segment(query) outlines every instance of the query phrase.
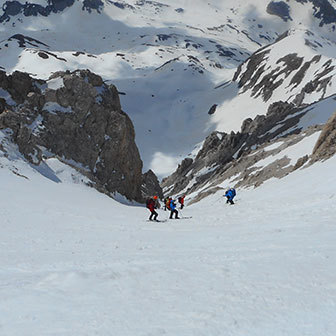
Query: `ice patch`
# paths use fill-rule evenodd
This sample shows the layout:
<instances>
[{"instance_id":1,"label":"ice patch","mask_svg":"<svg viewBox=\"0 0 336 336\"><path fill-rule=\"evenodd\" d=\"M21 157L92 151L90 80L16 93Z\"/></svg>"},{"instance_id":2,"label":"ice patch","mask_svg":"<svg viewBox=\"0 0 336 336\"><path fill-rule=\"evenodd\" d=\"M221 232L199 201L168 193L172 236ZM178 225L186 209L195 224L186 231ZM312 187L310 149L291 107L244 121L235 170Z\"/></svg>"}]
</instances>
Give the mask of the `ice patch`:
<instances>
[{"instance_id":1,"label":"ice patch","mask_svg":"<svg viewBox=\"0 0 336 336\"><path fill-rule=\"evenodd\" d=\"M61 88L65 86L64 85L63 78L59 77L52 79L47 81L47 86L49 89L56 90Z\"/></svg>"}]
</instances>

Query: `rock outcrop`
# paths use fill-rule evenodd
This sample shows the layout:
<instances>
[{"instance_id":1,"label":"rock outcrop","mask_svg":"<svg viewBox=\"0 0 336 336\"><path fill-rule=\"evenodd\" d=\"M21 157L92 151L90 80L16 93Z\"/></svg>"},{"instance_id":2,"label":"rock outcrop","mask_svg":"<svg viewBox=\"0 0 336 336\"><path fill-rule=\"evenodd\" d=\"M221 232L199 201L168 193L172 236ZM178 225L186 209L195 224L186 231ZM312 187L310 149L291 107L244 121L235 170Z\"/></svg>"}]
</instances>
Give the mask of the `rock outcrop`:
<instances>
[{"instance_id":1,"label":"rock outcrop","mask_svg":"<svg viewBox=\"0 0 336 336\"><path fill-rule=\"evenodd\" d=\"M163 194L162 189L160 186L159 180L152 170L149 170L149 171L143 174L142 194L144 198L148 198L146 197L151 196L157 195L160 199L163 199Z\"/></svg>"},{"instance_id":2,"label":"rock outcrop","mask_svg":"<svg viewBox=\"0 0 336 336\"><path fill-rule=\"evenodd\" d=\"M12 139L18 146L21 153L33 164L38 165L45 155L56 155L66 162L79 168L89 176L95 183L97 188L109 194L119 193L131 200L142 201L144 196L141 190L143 185L142 162L134 140L135 136L133 125L130 119L121 109L118 92L115 86L105 84L100 76L94 74L87 70L80 70L72 72L59 72L52 75L48 81L34 80L25 73L15 72L8 77L4 72L0 72L0 87L6 98L0 101L0 129L8 128L12 130Z\"/></svg>"},{"instance_id":3,"label":"rock outcrop","mask_svg":"<svg viewBox=\"0 0 336 336\"><path fill-rule=\"evenodd\" d=\"M206 139L202 147L194 159L190 158L184 159L175 172L170 176L164 179L161 184L164 190L165 195L194 194L193 202L197 201L218 190L223 181L229 181L237 187L248 186L257 187L270 178L281 178L306 164L309 158L305 155L293 163L286 155L270 160L264 168L259 162L280 153L288 147L295 145L306 137L311 135L320 130L322 126L316 125L302 131L300 124L300 119L308 113L310 109L297 108L294 104L283 102L276 102L270 106L266 116L257 116L254 120L246 119L242 124L240 132L230 134L218 132L211 133ZM323 141L327 147L334 141L332 136ZM328 135L331 131L334 121L330 121L330 127L324 132ZM331 149L328 154L332 155Z\"/></svg>"},{"instance_id":4,"label":"rock outcrop","mask_svg":"<svg viewBox=\"0 0 336 336\"><path fill-rule=\"evenodd\" d=\"M39 4L34 3L33 0L30 4L27 0L24 5L17 1L5 1L2 7L3 13L0 17L0 23L7 21L9 21L11 17L22 13L25 16L36 16L38 15L47 16L51 13L56 13L61 12L67 8L72 6L75 2L75 0L64 0L60 1L54 0L49 0L47 6L43 6Z\"/></svg>"},{"instance_id":5,"label":"rock outcrop","mask_svg":"<svg viewBox=\"0 0 336 336\"><path fill-rule=\"evenodd\" d=\"M336 154L336 111L325 125L313 150L311 161L314 162L328 159L329 158Z\"/></svg>"},{"instance_id":6,"label":"rock outcrop","mask_svg":"<svg viewBox=\"0 0 336 336\"><path fill-rule=\"evenodd\" d=\"M286 22L289 20L293 20L292 19L290 16L290 8L288 4L287 5L284 1L274 2L276 1L271 1L268 5L266 10L268 14L273 15L275 15L279 17Z\"/></svg>"},{"instance_id":7,"label":"rock outcrop","mask_svg":"<svg viewBox=\"0 0 336 336\"><path fill-rule=\"evenodd\" d=\"M273 43L258 50L254 53L243 63L238 67L233 77L233 81L237 82L241 94L246 93L255 98L259 97L266 103L275 97L280 95L282 99L293 103L297 106L310 103L327 97L331 94L330 88L334 83L335 58L325 56L323 51L326 46L324 44L324 39L320 37L308 30L300 32L292 30L284 33ZM287 40L290 43L300 43L307 46L308 52L306 53L299 50L293 52L288 50L286 53L286 46L283 52L279 52L285 44Z\"/></svg>"},{"instance_id":8,"label":"rock outcrop","mask_svg":"<svg viewBox=\"0 0 336 336\"><path fill-rule=\"evenodd\" d=\"M22 4L18 1L5 1L1 8L3 12L0 16L0 23L10 21L11 17L21 14L27 17L40 15L46 17L52 13L59 13L72 6L75 2L75 0L50 0L46 2L46 7L33 1L25 1L25 4ZM99 13L103 6L104 6L104 2L101 0L83 0L82 9L90 12L95 10Z\"/></svg>"}]
</instances>

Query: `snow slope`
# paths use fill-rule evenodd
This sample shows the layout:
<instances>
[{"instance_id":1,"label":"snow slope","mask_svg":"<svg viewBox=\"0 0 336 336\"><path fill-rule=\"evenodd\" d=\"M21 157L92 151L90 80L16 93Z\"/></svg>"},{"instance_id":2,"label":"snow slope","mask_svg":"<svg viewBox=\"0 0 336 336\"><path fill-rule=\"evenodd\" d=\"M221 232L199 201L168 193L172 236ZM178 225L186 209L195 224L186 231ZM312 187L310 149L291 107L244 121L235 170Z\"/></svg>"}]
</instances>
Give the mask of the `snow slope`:
<instances>
[{"instance_id":1,"label":"snow slope","mask_svg":"<svg viewBox=\"0 0 336 336\"><path fill-rule=\"evenodd\" d=\"M0 287L0 334L6 336L65 335L130 335L216 335L333 336L336 332L336 273L335 268L336 178L335 174L336 158L299 170L280 180L269 180L259 188L238 190L236 206L226 205L221 192L211 196L192 206L187 206L180 215L188 218L160 223L145 222L149 211L141 206L123 205L86 186L83 179L74 170L52 158L46 160L47 169L41 174L17 156L0 156L0 178L1 182L0 205L1 222ZM159 209L159 219L168 218L168 212Z\"/></svg>"}]
</instances>

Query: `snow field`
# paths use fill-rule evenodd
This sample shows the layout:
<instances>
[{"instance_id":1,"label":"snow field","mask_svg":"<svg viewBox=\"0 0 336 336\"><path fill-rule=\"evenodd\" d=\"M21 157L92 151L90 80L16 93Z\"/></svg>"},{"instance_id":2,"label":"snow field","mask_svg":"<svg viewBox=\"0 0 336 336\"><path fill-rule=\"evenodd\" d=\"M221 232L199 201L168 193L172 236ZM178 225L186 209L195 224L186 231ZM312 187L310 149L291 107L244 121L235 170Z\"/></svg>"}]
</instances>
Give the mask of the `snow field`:
<instances>
[{"instance_id":1,"label":"snow field","mask_svg":"<svg viewBox=\"0 0 336 336\"><path fill-rule=\"evenodd\" d=\"M44 177L30 167L19 166L20 173L30 179L18 176L5 169L0 170L2 184L1 203L2 233L0 263L0 333L5 336L34 335L244 335L292 335L334 335L336 330L335 315L336 311L335 232L335 157L325 162L297 171L283 179L269 181L257 189L238 190L236 205L228 206L220 192L189 207L188 200L182 216L193 218L156 223L145 222L150 213L143 207L122 205L82 184L73 184L72 169L53 160L47 163L61 182L56 183ZM168 212L159 210L159 219L168 218ZM0 164L8 164L3 157Z\"/></svg>"}]
</instances>

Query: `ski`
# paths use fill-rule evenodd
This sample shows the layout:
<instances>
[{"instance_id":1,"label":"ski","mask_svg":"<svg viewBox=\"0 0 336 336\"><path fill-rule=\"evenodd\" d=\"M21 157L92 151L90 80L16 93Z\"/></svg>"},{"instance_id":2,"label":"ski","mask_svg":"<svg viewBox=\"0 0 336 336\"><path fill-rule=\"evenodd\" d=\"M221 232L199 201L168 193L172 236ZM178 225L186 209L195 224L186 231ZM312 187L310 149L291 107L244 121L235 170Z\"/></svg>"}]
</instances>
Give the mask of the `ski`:
<instances>
[{"instance_id":1,"label":"ski","mask_svg":"<svg viewBox=\"0 0 336 336\"><path fill-rule=\"evenodd\" d=\"M152 223L159 222L167 222L167 219L163 220L146 220L146 222L154 222Z\"/></svg>"}]
</instances>

